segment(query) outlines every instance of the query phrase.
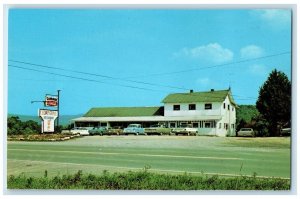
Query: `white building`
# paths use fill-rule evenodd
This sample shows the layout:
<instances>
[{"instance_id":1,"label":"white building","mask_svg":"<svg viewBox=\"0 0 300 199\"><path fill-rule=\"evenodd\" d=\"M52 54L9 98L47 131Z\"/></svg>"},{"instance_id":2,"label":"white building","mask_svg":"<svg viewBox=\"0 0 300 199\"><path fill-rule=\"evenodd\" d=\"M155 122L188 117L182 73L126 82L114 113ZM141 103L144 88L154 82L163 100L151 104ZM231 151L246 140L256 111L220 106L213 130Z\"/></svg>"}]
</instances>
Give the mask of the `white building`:
<instances>
[{"instance_id":1,"label":"white building","mask_svg":"<svg viewBox=\"0 0 300 199\"><path fill-rule=\"evenodd\" d=\"M230 90L223 90L215 91L213 90L206 92L193 92L192 90L188 93L178 93L170 94L163 99L164 106L158 107L110 107L92 108L82 117L74 119L75 126L84 126L88 127L99 126L126 126L131 123L140 123L145 127L158 123L165 123L165 125L171 128L176 128L183 124L189 124L198 129L199 135L228 136L235 136L236 122L236 108L237 106L234 101Z\"/></svg>"}]
</instances>

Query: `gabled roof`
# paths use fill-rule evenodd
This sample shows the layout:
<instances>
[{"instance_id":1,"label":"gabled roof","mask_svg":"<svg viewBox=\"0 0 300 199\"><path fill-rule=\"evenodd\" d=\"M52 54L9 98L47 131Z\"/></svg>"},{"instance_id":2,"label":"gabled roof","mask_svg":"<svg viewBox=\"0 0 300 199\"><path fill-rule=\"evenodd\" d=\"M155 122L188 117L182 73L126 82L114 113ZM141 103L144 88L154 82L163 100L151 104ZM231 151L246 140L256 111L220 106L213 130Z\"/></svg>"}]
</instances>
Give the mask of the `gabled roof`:
<instances>
[{"instance_id":1,"label":"gabled roof","mask_svg":"<svg viewBox=\"0 0 300 199\"><path fill-rule=\"evenodd\" d=\"M163 99L162 102L163 103L187 103L206 102L223 102L228 95L231 103L235 106L236 106L236 103L234 101L230 90L219 90L217 91L198 92L186 93L176 93L170 94Z\"/></svg>"},{"instance_id":2,"label":"gabled roof","mask_svg":"<svg viewBox=\"0 0 300 199\"><path fill-rule=\"evenodd\" d=\"M86 117L123 117L142 116L163 116L164 112L164 108L162 107L101 107L97 108L92 108L83 116Z\"/></svg>"}]
</instances>

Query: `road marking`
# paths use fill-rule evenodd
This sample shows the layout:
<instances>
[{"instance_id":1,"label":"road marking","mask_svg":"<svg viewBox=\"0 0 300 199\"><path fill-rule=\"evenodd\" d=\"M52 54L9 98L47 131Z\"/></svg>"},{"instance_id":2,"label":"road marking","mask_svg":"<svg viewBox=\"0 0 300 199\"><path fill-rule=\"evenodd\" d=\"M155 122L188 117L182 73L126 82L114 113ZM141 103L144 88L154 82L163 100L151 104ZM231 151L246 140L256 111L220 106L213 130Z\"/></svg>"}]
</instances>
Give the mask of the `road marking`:
<instances>
[{"instance_id":1,"label":"road marking","mask_svg":"<svg viewBox=\"0 0 300 199\"><path fill-rule=\"evenodd\" d=\"M135 156L154 157L164 157L177 158L181 158L200 159L207 159L224 160L243 160L242 158L226 157L214 157L196 156L187 156L171 155L153 154L141 154L123 153L105 152L93 152L75 151L65 151L47 150L42 150L24 149L8 149L9 152L10 150L17 151L29 151L42 152L46 152L65 153L71 153L88 154L107 155L128 155Z\"/></svg>"},{"instance_id":2,"label":"road marking","mask_svg":"<svg viewBox=\"0 0 300 199\"><path fill-rule=\"evenodd\" d=\"M59 164L71 165L84 166L105 167L106 168L124 169L131 170L143 170L143 168L129 167L124 167L108 165L93 164L89 164L83 163L84 164L76 163L66 163L62 162L44 161L27 160L9 159L7 160L11 161L15 161L28 162L39 163L50 164L48 163ZM153 169L151 168L147 170L150 171L168 172L179 173L197 174L210 175L214 175L232 177L242 177L240 176L249 177L253 177L253 175L245 175L235 174L217 173L212 173L206 172L208 173L203 172L191 171L170 170L166 169ZM256 176L256 178L278 178L288 180L290 180L290 178L279 177L273 176L272 177L268 176Z\"/></svg>"}]
</instances>

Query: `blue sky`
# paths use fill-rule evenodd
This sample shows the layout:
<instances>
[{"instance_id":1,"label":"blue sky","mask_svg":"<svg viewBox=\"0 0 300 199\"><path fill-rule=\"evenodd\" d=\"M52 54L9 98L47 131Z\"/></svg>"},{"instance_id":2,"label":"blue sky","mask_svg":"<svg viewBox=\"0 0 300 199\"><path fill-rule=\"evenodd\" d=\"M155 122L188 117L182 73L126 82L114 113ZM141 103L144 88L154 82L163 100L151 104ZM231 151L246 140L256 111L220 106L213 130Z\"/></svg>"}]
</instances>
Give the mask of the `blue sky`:
<instances>
[{"instance_id":1,"label":"blue sky","mask_svg":"<svg viewBox=\"0 0 300 199\"><path fill-rule=\"evenodd\" d=\"M179 10L116 10L86 9L82 10L62 9L10 9L8 23L8 59L64 69L60 70L13 62L9 61L8 72L8 112L17 114L36 115L38 108L43 107L40 103L31 104L31 100L44 100L45 93L55 94L57 89L61 89L61 114L67 115L87 112L92 107L155 106L162 105L161 101L167 94L177 92L186 92L190 89L197 91L206 91L212 88L219 90L227 89L230 85L235 101L239 104L255 104L260 87L274 68L283 72L291 79L291 29L290 10ZM71 72L73 70L99 75L95 76ZM82 79L69 78L65 76L77 77ZM22 67L30 70L18 68L12 66ZM46 73L38 72L32 70L40 70ZM267 57L263 59L256 58ZM92 81L81 80L87 79Z\"/></svg>"}]
</instances>

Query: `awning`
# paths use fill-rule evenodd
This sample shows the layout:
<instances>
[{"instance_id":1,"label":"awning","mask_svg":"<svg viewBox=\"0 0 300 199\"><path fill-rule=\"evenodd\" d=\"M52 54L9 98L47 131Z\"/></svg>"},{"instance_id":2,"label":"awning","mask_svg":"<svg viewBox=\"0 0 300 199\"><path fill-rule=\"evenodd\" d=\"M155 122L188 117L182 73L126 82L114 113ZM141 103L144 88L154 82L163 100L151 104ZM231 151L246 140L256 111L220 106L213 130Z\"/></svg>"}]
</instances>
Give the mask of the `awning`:
<instances>
[{"instance_id":1,"label":"awning","mask_svg":"<svg viewBox=\"0 0 300 199\"><path fill-rule=\"evenodd\" d=\"M220 120L221 118L222 117L219 115L214 116L214 115L211 116L151 116L131 117L83 117L72 119L72 121L77 122L160 122L165 121L163 122L170 121L191 121L210 120Z\"/></svg>"}]
</instances>

